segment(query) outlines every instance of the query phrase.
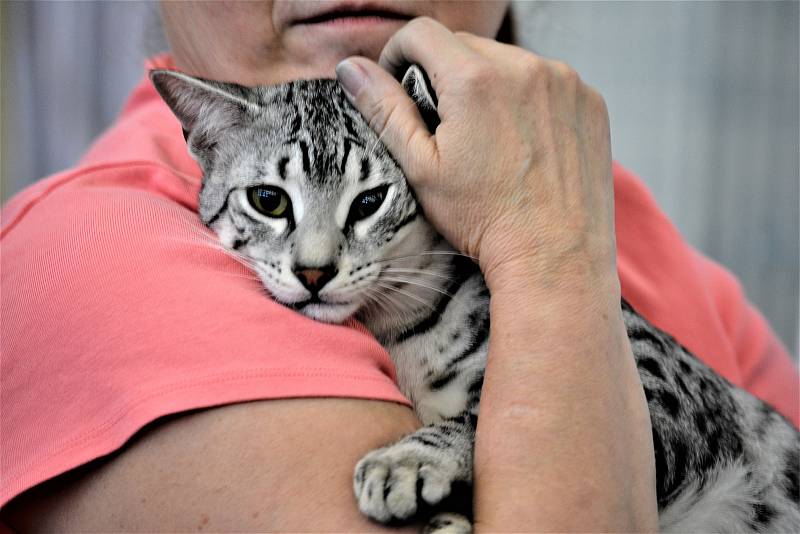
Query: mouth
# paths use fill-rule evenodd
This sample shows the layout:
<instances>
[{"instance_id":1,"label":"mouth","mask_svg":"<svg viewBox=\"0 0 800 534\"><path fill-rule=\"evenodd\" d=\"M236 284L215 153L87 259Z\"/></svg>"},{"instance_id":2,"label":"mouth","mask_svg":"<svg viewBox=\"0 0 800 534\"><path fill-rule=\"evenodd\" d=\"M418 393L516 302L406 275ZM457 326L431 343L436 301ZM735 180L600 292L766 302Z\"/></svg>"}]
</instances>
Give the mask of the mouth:
<instances>
[{"instance_id":1,"label":"mouth","mask_svg":"<svg viewBox=\"0 0 800 534\"><path fill-rule=\"evenodd\" d=\"M330 26L363 25L401 21L404 22L410 20L413 16L381 6L373 5L356 5L344 3L330 9L312 13L305 17L294 21L294 25L317 25Z\"/></svg>"},{"instance_id":2,"label":"mouth","mask_svg":"<svg viewBox=\"0 0 800 534\"><path fill-rule=\"evenodd\" d=\"M310 318L323 322L339 324L351 317L355 311L352 303L336 303L321 301L317 296L303 301L287 304L290 308Z\"/></svg>"},{"instance_id":3,"label":"mouth","mask_svg":"<svg viewBox=\"0 0 800 534\"><path fill-rule=\"evenodd\" d=\"M287 306L295 310L295 311L299 311L308 306L313 304L324 305L328 304L328 303L321 301L317 295L315 295L310 298L305 300L292 303L288 303Z\"/></svg>"}]
</instances>

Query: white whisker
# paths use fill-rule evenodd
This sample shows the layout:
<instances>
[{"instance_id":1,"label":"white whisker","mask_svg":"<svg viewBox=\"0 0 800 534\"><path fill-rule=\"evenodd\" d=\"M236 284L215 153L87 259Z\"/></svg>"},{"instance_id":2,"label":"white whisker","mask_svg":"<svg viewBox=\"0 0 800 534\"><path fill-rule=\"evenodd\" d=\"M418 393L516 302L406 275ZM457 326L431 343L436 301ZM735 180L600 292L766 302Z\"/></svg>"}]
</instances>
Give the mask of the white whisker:
<instances>
[{"instance_id":1,"label":"white whisker","mask_svg":"<svg viewBox=\"0 0 800 534\"><path fill-rule=\"evenodd\" d=\"M410 310L410 306L402 301L400 301L391 294L380 290L379 288L375 288L375 289L388 305L391 306L398 315L402 315Z\"/></svg>"},{"instance_id":2,"label":"white whisker","mask_svg":"<svg viewBox=\"0 0 800 534\"><path fill-rule=\"evenodd\" d=\"M412 285L418 286L433 291L437 292L446 296L452 299L457 300L453 295L444 290L423 284L413 280L398 278L390 278L382 277L381 280L392 282L397 282Z\"/></svg>"},{"instance_id":3,"label":"white whisker","mask_svg":"<svg viewBox=\"0 0 800 534\"><path fill-rule=\"evenodd\" d=\"M454 280L454 277L439 273L429 270L422 269L398 268L389 267L384 269L380 272L387 273L410 274L414 274L427 275L448 280Z\"/></svg>"},{"instance_id":4,"label":"white whisker","mask_svg":"<svg viewBox=\"0 0 800 534\"><path fill-rule=\"evenodd\" d=\"M387 300L381 292L375 288L367 287L366 292L367 302L373 303L379 307L385 313L389 314L392 312L387 305L392 303Z\"/></svg>"},{"instance_id":5,"label":"white whisker","mask_svg":"<svg viewBox=\"0 0 800 534\"><path fill-rule=\"evenodd\" d=\"M459 256L471 259L477 262L477 258L461 253L457 252L445 251L428 251L415 254L411 255L388 258L373 261L373 263L386 263L386 262L404 259L415 258L423 256L435 255L452 256Z\"/></svg>"},{"instance_id":6,"label":"white whisker","mask_svg":"<svg viewBox=\"0 0 800 534\"><path fill-rule=\"evenodd\" d=\"M436 309L430 304L418 296L400 289L396 287L389 285L379 283L381 282L376 282L376 285L394 291L414 300L424 305L429 308L436 313Z\"/></svg>"}]
</instances>

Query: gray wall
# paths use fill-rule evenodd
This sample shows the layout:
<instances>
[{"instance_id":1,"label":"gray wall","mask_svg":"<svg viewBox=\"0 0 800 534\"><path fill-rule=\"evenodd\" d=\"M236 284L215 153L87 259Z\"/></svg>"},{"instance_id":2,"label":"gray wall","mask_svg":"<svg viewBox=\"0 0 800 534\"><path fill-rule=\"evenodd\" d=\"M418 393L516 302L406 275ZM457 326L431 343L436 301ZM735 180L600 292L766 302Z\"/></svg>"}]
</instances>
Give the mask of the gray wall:
<instances>
[{"instance_id":1,"label":"gray wall","mask_svg":"<svg viewBox=\"0 0 800 534\"><path fill-rule=\"evenodd\" d=\"M565 60L605 96L610 110L614 157L639 174L650 186L663 208L691 243L735 272L749 295L792 351L798 352L798 195L800 144L798 129L798 2L531 2L515 4L522 44L543 55ZM112 121L130 88L142 76L142 58L160 48L156 4L133 2L2 2L2 127L2 196L4 200L33 180L72 164L97 133Z\"/></svg>"}]
</instances>

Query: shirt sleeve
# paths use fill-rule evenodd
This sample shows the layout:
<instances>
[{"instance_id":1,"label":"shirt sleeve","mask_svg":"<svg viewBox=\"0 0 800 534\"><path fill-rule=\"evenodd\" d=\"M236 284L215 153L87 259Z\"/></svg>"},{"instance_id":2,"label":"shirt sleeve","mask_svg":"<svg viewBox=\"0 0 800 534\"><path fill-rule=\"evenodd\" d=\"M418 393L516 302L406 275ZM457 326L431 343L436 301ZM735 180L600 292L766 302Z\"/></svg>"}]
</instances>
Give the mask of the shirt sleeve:
<instances>
[{"instance_id":1,"label":"shirt sleeve","mask_svg":"<svg viewBox=\"0 0 800 534\"><path fill-rule=\"evenodd\" d=\"M762 315L748 300L738 280L725 269L696 252L696 260L707 281L708 286L715 297L716 306L732 346L740 373L742 387L773 406L797 426L800 424L800 383L797 369L788 352Z\"/></svg>"},{"instance_id":2,"label":"shirt sleeve","mask_svg":"<svg viewBox=\"0 0 800 534\"><path fill-rule=\"evenodd\" d=\"M113 167L103 166L52 182L53 186L20 209L17 205L2 234L2 406L0 506L29 487L117 449L144 425L162 416L186 410L251 400L296 397L347 397L377 399L408 404L394 383L394 368L385 350L358 324L330 325L313 321L269 300L256 276L224 252L193 211L170 199L157 184L171 182L167 172L156 165L132 164Z\"/></svg>"},{"instance_id":3,"label":"shirt sleeve","mask_svg":"<svg viewBox=\"0 0 800 534\"><path fill-rule=\"evenodd\" d=\"M762 316L748 301L738 281L725 269L690 246L661 210L648 190L638 178L616 163L614 169L617 263L623 296L648 320L669 334L722 376L770 404L796 425L800 424L797 371L788 353Z\"/></svg>"}]
</instances>

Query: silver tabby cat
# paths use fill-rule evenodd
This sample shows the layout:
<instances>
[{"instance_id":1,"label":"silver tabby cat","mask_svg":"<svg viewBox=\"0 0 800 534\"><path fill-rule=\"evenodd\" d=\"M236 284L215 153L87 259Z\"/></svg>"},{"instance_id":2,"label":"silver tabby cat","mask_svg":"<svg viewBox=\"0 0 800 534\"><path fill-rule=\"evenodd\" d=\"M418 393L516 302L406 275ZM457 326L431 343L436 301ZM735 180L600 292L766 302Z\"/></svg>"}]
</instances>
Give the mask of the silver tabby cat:
<instances>
[{"instance_id":1,"label":"silver tabby cat","mask_svg":"<svg viewBox=\"0 0 800 534\"><path fill-rule=\"evenodd\" d=\"M360 511L381 523L426 517L428 531L469 531L473 446L489 333L489 295L479 271L470 260L459 255L428 225L400 168L333 80L315 80L252 88L193 78L176 72L154 71L151 79L182 124L190 151L204 172L199 211L202 221L217 233L222 244L255 271L274 299L312 318L335 323L356 315L388 350L396 366L399 385L426 426L396 442L366 455L355 468L354 489ZM622 302L623 315L649 405L655 446L660 530L668 532L800 532L800 510L798 506L799 432L766 404L726 381ZM423 74L413 66L403 80L432 129L436 127L435 102Z\"/></svg>"}]
</instances>

